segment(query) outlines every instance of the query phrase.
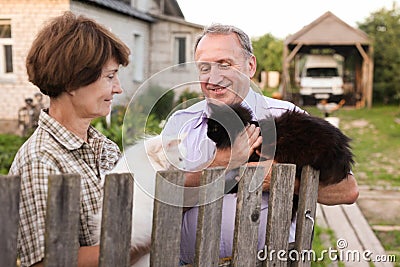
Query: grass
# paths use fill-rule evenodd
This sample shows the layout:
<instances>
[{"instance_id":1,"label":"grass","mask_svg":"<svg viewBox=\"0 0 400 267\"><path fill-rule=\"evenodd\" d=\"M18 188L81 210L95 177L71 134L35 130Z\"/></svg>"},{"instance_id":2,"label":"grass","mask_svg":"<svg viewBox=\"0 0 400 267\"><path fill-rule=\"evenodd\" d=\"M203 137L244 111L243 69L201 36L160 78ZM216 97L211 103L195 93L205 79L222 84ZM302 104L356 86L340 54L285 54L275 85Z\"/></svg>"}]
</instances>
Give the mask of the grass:
<instances>
[{"instance_id":1,"label":"grass","mask_svg":"<svg viewBox=\"0 0 400 267\"><path fill-rule=\"evenodd\" d=\"M370 109L341 109L333 115L340 118L340 127L342 131L352 139L352 146L355 157L356 163L353 169L359 184L372 186L393 187L400 187L400 123L395 121L400 120L400 108L397 106L380 106ZM316 116L322 116L322 113L317 109L313 107L306 107L307 111Z\"/></svg>"},{"instance_id":2,"label":"grass","mask_svg":"<svg viewBox=\"0 0 400 267\"><path fill-rule=\"evenodd\" d=\"M314 230L314 237L312 245L312 248L318 258L317 257L317 261L312 261L311 264L312 267L320 267L327 266L332 262L328 254L326 254L326 250L329 250L329 248L335 249L336 245L336 239L334 233L331 229L323 228L316 224ZM343 266L343 262L338 262L339 266ZM320 255L324 255L323 257Z\"/></svg>"},{"instance_id":3,"label":"grass","mask_svg":"<svg viewBox=\"0 0 400 267\"><path fill-rule=\"evenodd\" d=\"M378 237L381 240L385 240L385 243L382 243L383 246L385 250L388 254L395 255L397 260L394 264L395 267L400 267L400 231L393 231L387 232L379 231L375 231L375 233Z\"/></svg>"}]
</instances>

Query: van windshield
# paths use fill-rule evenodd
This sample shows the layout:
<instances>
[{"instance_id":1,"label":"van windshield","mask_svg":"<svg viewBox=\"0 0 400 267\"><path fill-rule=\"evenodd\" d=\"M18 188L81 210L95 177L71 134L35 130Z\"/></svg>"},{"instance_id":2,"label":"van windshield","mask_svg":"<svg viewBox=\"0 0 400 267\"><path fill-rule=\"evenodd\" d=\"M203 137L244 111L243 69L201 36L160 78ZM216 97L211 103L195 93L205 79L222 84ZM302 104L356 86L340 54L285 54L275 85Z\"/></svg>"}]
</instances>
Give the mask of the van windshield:
<instances>
[{"instance_id":1,"label":"van windshield","mask_svg":"<svg viewBox=\"0 0 400 267\"><path fill-rule=\"evenodd\" d=\"M308 68L306 74L307 77L337 77L338 75L338 69L336 68Z\"/></svg>"}]
</instances>

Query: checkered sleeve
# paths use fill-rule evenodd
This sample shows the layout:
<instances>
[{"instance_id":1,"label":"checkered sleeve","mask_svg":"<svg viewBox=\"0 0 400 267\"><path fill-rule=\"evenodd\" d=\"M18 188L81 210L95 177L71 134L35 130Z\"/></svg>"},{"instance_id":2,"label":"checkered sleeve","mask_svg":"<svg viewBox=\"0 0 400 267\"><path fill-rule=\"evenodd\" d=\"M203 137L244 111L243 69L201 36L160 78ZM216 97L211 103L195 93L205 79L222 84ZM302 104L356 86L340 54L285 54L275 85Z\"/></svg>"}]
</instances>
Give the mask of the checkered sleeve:
<instances>
[{"instance_id":1,"label":"checkered sleeve","mask_svg":"<svg viewBox=\"0 0 400 267\"><path fill-rule=\"evenodd\" d=\"M45 221L47 194L47 187L48 175L58 173L57 168L49 162L44 163L39 159L35 160L32 160L25 164L20 166L17 174L21 176L20 209L20 218L18 234L18 255L20 256L21 266L29 266L44 259L44 243Z\"/></svg>"}]
</instances>

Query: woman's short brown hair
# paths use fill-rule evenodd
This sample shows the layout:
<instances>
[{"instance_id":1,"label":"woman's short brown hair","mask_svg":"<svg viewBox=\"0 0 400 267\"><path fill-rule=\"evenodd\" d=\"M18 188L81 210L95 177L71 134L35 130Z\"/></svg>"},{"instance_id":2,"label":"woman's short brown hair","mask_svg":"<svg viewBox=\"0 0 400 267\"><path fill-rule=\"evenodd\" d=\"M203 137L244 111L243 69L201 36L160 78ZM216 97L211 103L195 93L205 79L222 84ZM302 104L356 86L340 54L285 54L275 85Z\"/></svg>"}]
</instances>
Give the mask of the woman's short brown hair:
<instances>
[{"instance_id":1,"label":"woman's short brown hair","mask_svg":"<svg viewBox=\"0 0 400 267\"><path fill-rule=\"evenodd\" d=\"M26 59L26 64L29 81L38 86L42 93L51 97L56 97L65 91L71 91L95 82L101 75L102 68L109 59L113 58L121 65L126 66L129 62L129 58L130 50L120 39L104 27L95 21L84 16L76 16L70 12L65 12L64 14L51 20L50 23L41 30L34 41Z\"/></svg>"}]
</instances>

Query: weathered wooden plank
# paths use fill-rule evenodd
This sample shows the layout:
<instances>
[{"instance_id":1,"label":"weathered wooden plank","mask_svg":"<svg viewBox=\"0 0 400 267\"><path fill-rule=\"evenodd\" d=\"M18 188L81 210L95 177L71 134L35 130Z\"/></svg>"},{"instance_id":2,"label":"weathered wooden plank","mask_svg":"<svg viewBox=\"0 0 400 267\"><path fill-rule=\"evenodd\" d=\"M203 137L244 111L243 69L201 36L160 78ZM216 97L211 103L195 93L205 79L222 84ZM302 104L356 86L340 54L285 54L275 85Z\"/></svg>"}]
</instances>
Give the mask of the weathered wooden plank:
<instances>
[{"instance_id":1,"label":"weathered wooden plank","mask_svg":"<svg viewBox=\"0 0 400 267\"><path fill-rule=\"evenodd\" d=\"M131 173L122 173L120 174L114 173L106 176L104 188L103 209L102 219L99 266L101 267L112 266L130 266L130 246L132 226L132 217L133 193L133 181Z\"/></svg>"},{"instance_id":2,"label":"weathered wooden plank","mask_svg":"<svg viewBox=\"0 0 400 267\"><path fill-rule=\"evenodd\" d=\"M256 266L257 260L258 228L259 230L260 216L261 210L262 182L265 176L265 169L261 167L240 167L240 176L241 178L238 187L236 213L232 260L231 266Z\"/></svg>"},{"instance_id":3,"label":"weathered wooden plank","mask_svg":"<svg viewBox=\"0 0 400 267\"><path fill-rule=\"evenodd\" d=\"M217 266L219 262L220 240L222 213L223 196L224 192L225 175L224 168L213 168L204 170L201 180L202 189L201 189L199 198L201 203L207 203L199 207L198 220L196 236L196 252L194 266L196 267L211 266Z\"/></svg>"},{"instance_id":4,"label":"weathered wooden plank","mask_svg":"<svg viewBox=\"0 0 400 267\"><path fill-rule=\"evenodd\" d=\"M328 227L333 230L337 239L336 246L339 242L341 248L340 251L357 251L361 252L365 249L359 238L354 230L354 225L350 218L347 216L343 210L343 205L328 206L322 205L322 207L328 223ZM362 260L351 260L349 261L345 259L347 253L338 253L345 256L339 260L344 263L346 267L371 267L370 262ZM341 223L331 223L339 221Z\"/></svg>"},{"instance_id":5,"label":"weathered wooden plank","mask_svg":"<svg viewBox=\"0 0 400 267\"><path fill-rule=\"evenodd\" d=\"M46 216L45 237L45 253L44 264L46 267L77 266L77 261L79 245L79 219L81 179L78 174L62 174L60 175L49 175L48 180L48 192Z\"/></svg>"},{"instance_id":6,"label":"weathered wooden plank","mask_svg":"<svg viewBox=\"0 0 400 267\"><path fill-rule=\"evenodd\" d=\"M267 252L266 259L263 263L263 266L287 266L287 262L281 259L282 255L278 255L280 251L288 251L288 242L293 202L294 184L295 180L296 166L293 164L278 164L273 165L269 199L268 216L266 239Z\"/></svg>"},{"instance_id":7,"label":"weathered wooden plank","mask_svg":"<svg viewBox=\"0 0 400 267\"><path fill-rule=\"evenodd\" d=\"M315 170L310 166L305 166L302 171L301 178L300 188L299 193L299 203L297 213L296 236L295 249L300 257L294 262L294 266L310 266L312 259L310 256L312 254L301 254L301 252L310 250L312 246L312 240L314 224L315 220L318 192L319 176L319 171Z\"/></svg>"},{"instance_id":8,"label":"weathered wooden plank","mask_svg":"<svg viewBox=\"0 0 400 267\"><path fill-rule=\"evenodd\" d=\"M19 176L6 176L0 175L0 222L0 253L1 265L6 266L16 266L17 248L17 237L19 217L19 211L20 181L21 181Z\"/></svg>"},{"instance_id":9,"label":"weathered wooden plank","mask_svg":"<svg viewBox=\"0 0 400 267\"><path fill-rule=\"evenodd\" d=\"M157 267L162 267L179 266L181 228L182 218L183 193L184 173L180 171L159 171L156 176L155 201L154 200L153 220L152 241L150 259L150 266Z\"/></svg>"},{"instance_id":10,"label":"weathered wooden plank","mask_svg":"<svg viewBox=\"0 0 400 267\"><path fill-rule=\"evenodd\" d=\"M375 234L373 230L359 208L357 204L358 203L354 203L350 205L341 205L342 210L346 217L351 223L353 227L352 227L363 248L367 249L373 253L373 255L384 255L388 254L384 249L381 243ZM393 267L393 263L389 262L381 262L375 261L374 264L375 267ZM362 261L367 261L363 259Z\"/></svg>"}]
</instances>

